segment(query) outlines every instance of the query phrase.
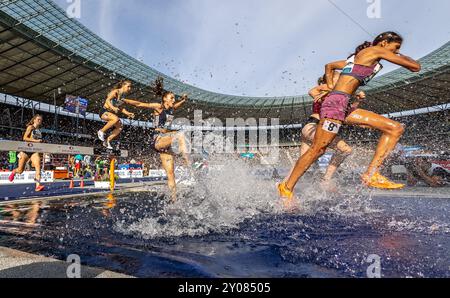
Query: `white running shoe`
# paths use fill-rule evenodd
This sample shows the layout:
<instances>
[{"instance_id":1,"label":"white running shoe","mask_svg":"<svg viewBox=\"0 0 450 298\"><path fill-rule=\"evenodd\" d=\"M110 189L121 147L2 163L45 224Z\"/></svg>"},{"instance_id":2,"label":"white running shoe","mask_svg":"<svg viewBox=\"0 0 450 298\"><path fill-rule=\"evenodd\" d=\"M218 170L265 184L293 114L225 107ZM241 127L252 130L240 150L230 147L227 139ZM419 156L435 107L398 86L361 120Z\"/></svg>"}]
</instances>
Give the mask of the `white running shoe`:
<instances>
[{"instance_id":1,"label":"white running shoe","mask_svg":"<svg viewBox=\"0 0 450 298\"><path fill-rule=\"evenodd\" d=\"M111 145L109 141L105 141L104 140L103 145L106 149L112 150L114 149Z\"/></svg>"},{"instance_id":2,"label":"white running shoe","mask_svg":"<svg viewBox=\"0 0 450 298\"><path fill-rule=\"evenodd\" d=\"M99 141L100 139L103 143L105 140L105 135L103 131L102 133L101 129L99 132L98 130L98 135Z\"/></svg>"}]
</instances>

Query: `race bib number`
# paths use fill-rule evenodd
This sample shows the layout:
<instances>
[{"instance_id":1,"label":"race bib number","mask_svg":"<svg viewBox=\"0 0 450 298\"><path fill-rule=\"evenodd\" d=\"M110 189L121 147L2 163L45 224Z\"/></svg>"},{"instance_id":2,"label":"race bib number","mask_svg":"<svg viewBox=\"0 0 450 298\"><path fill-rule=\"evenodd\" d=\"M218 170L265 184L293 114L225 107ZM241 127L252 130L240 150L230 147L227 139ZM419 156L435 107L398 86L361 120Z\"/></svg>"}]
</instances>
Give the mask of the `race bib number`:
<instances>
[{"instance_id":1,"label":"race bib number","mask_svg":"<svg viewBox=\"0 0 450 298\"><path fill-rule=\"evenodd\" d=\"M341 127L341 124L335 123L328 120L324 121L323 130L334 134L338 134Z\"/></svg>"}]
</instances>

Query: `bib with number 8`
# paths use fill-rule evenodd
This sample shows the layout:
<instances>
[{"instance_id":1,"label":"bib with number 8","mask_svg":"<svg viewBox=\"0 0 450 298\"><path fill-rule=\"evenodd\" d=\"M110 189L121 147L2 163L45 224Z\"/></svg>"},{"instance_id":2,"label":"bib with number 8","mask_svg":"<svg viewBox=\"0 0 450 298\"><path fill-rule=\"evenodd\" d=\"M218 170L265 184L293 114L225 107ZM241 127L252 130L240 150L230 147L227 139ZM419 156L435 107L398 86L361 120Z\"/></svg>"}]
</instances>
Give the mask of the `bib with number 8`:
<instances>
[{"instance_id":1,"label":"bib with number 8","mask_svg":"<svg viewBox=\"0 0 450 298\"><path fill-rule=\"evenodd\" d=\"M324 122L323 129L324 130L331 133L338 134L341 127L341 124L335 123L331 121L327 120Z\"/></svg>"}]
</instances>

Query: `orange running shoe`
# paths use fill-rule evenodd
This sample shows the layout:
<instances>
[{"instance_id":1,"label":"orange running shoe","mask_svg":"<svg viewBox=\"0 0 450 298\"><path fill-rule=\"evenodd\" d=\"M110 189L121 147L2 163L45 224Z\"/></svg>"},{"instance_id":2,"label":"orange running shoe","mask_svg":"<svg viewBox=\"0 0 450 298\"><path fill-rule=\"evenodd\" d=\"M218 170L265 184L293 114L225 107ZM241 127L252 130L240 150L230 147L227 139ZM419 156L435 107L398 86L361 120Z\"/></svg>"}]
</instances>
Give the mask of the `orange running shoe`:
<instances>
[{"instance_id":1,"label":"orange running shoe","mask_svg":"<svg viewBox=\"0 0 450 298\"><path fill-rule=\"evenodd\" d=\"M283 202L283 207L286 209L292 209L294 204L294 193L287 188L286 183L287 182L282 182L278 184L277 183L277 188L279 195Z\"/></svg>"},{"instance_id":2,"label":"orange running shoe","mask_svg":"<svg viewBox=\"0 0 450 298\"><path fill-rule=\"evenodd\" d=\"M277 187L280 198L289 199L287 200L292 200L294 197L294 193L287 188L286 183L287 182L282 182L277 184Z\"/></svg>"},{"instance_id":3,"label":"orange running shoe","mask_svg":"<svg viewBox=\"0 0 450 298\"><path fill-rule=\"evenodd\" d=\"M363 175L362 179L363 183L370 187L381 189L401 189L405 187L405 185L403 184L395 183L391 181L387 178L378 173L376 173L370 178L366 177L368 176Z\"/></svg>"},{"instance_id":4,"label":"orange running shoe","mask_svg":"<svg viewBox=\"0 0 450 298\"><path fill-rule=\"evenodd\" d=\"M35 189L36 192L40 192L44 190L45 188L45 186L41 185L37 185Z\"/></svg>"}]
</instances>

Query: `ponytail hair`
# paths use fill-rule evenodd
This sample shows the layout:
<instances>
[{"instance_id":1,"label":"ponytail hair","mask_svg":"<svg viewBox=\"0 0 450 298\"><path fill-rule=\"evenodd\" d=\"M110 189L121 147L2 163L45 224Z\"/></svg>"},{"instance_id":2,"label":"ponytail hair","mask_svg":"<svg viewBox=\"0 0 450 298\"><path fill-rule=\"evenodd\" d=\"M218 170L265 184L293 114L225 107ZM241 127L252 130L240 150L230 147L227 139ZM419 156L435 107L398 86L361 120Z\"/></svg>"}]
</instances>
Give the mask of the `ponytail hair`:
<instances>
[{"instance_id":1,"label":"ponytail hair","mask_svg":"<svg viewBox=\"0 0 450 298\"><path fill-rule=\"evenodd\" d=\"M164 89L164 79L161 77L157 77L157 79L152 83L150 87L154 94L162 99L164 99L168 94L172 94L173 93Z\"/></svg>"},{"instance_id":2,"label":"ponytail hair","mask_svg":"<svg viewBox=\"0 0 450 298\"><path fill-rule=\"evenodd\" d=\"M356 46L355 52L348 57L348 59L352 57L352 56L356 56L357 54L363 50L372 46L373 46L373 43L368 41L366 41L360 45L357 48Z\"/></svg>"},{"instance_id":3,"label":"ponytail hair","mask_svg":"<svg viewBox=\"0 0 450 298\"><path fill-rule=\"evenodd\" d=\"M326 84L326 75L325 75L321 77L320 77L317 82L318 82L318 85L321 85Z\"/></svg>"},{"instance_id":4,"label":"ponytail hair","mask_svg":"<svg viewBox=\"0 0 450 298\"><path fill-rule=\"evenodd\" d=\"M43 118L40 114L35 114L37 115L34 115L32 119L26 124L26 127L33 125L35 120L40 117L40 118L44 119Z\"/></svg>"},{"instance_id":5,"label":"ponytail hair","mask_svg":"<svg viewBox=\"0 0 450 298\"><path fill-rule=\"evenodd\" d=\"M374 47L375 46L384 41L386 41L389 43L394 42L403 43L403 37L399 34L395 32L391 31L387 31L387 32L382 33L375 38L373 42Z\"/></svg>"}]
</instances>

